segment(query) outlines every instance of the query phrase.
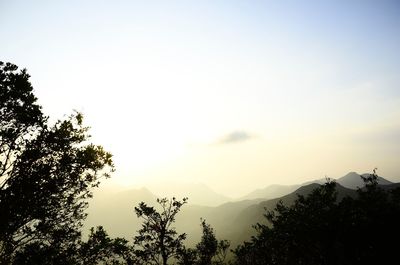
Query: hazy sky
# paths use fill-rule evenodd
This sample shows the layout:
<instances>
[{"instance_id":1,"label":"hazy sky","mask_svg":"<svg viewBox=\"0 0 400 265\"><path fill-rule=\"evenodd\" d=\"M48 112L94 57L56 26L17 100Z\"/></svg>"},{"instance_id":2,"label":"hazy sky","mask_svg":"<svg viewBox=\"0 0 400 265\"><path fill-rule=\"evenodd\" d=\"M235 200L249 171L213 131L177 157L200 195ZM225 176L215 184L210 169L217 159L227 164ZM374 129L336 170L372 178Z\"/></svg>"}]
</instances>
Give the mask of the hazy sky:
<instances>
[{"instance_id":1,"label":"hazy sky","mask_svg":"<svg viewBox=\"0 0 400 265\"><path fill-rule=\"evenodd\" d=\"M149 1L0 1L0 60L9 61L28 69L37 95L47 114L54 118L61 118L75 109L84 113L95 142L103 145L114 154L117 170L113 178L116 183L139 186L149 182L185 181L205 183L217 191L233 196L274 183L289 184L327 176L340 177L349 171L368 172L378 166L378 173L389 179L400 181L400 1Z\"/></svg>"}]
</instances>

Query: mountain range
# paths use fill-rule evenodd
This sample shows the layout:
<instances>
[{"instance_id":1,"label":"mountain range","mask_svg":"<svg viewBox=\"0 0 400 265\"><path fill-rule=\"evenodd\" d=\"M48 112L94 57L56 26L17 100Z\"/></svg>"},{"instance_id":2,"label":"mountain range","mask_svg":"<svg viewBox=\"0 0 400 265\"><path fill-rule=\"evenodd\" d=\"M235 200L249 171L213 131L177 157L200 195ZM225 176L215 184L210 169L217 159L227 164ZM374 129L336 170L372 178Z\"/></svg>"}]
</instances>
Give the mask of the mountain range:
<instances>
[{"instance_id":1,"label":"mountain range","mask_svg":"<svg viewBox=\"0 0 400 265\"><path fill-rule=\"evenodd\" d=\"M253 225L267 222L263 215L268 210L273 210L277 202L281 200L284 204L289 205L295 201L298 195L306 195L321 184L326 183L325 178L297 185L272 185L262 189L258 189L238 199L233 200L214 192L205 185L200 185L198 190L195 185L187 186L185 195L181 193L174 196L178 198L189 197L189 204L183 206L176 219L176 227L178 232L188 234L186 244L192 246L200 240L201 235L200 218L205 219L215 230L218 238L231 240L232 247L248 239L255 233ZM134 207L141 202L156 206L156 198L160 196L155 194L146 188L107 193L97 193L91 202L88 210L89 214L85 224L86 230L93 226L103 225L112 237L119 236L131 240L141 226L141 220L136 217ZM363 182L359 174L351 172L336 180L339 200L345 196L355 196L357 188L363 186ZM391 188L400 184L391 182L379 176L378 184L385 188ZM161 197L167 196L172 198L172 194L162 193ZM190 192L194 194L193 200Z\"/></svg>"},{"instance_id":2,"label":"mountain range","mask_svg":"<svg viewBox=\"0 0 400 265\"><path fill-rule=\"evenodd\" d=\"M160 197L169 197L167 198L175 197L177 198L190 197L189 200L191 204L211 206L217 206L227 202L232 201L232 199L224 195L220 194L216 192L206 185L201 183L164 183L150 184L148 187L153 193Z\"/></svg>"}]
</instances>

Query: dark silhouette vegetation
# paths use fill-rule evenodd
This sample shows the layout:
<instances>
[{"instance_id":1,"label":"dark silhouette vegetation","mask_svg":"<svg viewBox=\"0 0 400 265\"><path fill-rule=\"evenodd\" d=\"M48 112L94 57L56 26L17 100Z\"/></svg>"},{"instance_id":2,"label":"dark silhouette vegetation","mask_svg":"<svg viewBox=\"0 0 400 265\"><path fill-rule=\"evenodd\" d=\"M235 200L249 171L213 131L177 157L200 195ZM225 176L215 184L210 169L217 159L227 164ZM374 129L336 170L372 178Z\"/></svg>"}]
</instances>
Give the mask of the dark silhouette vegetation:
<instances>
[{"instance_id":1,"label":"dark silhouette vegetation","mask_svg":"<svg viewBox=\"0 0 400 265\"><path fill-rule=\"evenodd\" d=\"M329 181L325 184L315 189L307 196L299 196L292 206L287 206L278 202L274 211L270 211L265 214L265 218L269 221L270 225L256 225L257 235L253 237L251 241L243 243L234 250L235 256L235 264L245 265L250 264L363 264L395 264L399 262L397 255L398 243L400 236L400 188L389 189L385 190L378 186L377 181L378 177L374 169L374 173L366 176L361 176L366 185L362 188L358 189L355 197L346 196L339 201L335 182Z\"/></svg>"},{"instance_id":2,"label":"dark silhouette vegetation","mask_svg":"<svg viewBox=\"0 0 400 265\"><path fill-rule=\"evenodd\" d=\"M201 241L197 244L195 248L182 248L180 252L179 258L178 265L206 265L210 264L219 265L225 264L227 258L227 254L231 243L227 240L217 240L214 230L210 225L206 223L206 220L201 220L202 234Z\"/></svg>"},{"instance_id":3,"label":"dark silhouette vegetation","mask_svg":"<svg viewBox=\"0 0 400 265\"><path fill-rule=\"evenodd\" d=\"M183 246L183 242L186 238L186 234L178 234L173 226L176 214L179 212L181 207L187 202L187 198L184 198L183 201L179 201L174 198L170 200L165 198L161 199L156 199L161 209L160 213L153 207L149 207L144 202L140 203L138 207L135 207L135 211L138 217L143 219L143 223L142 228L138 231L138 235L134 239L134 245L136 246L135 253L139 260L147 261L151 264L167 265L170 258L177 257L179 252Z\"/></svg>"},{"instance_id":4,"label":"dark silhouette vegetation","mask_svg":"<svg viewBox=\"0 0 400 265\"><path fill-rule=\"evenodd\" d=\"M158 199L156 206L150 206L143 202L136 206L132 205L132 213L143 221L141 229L135 235L133 230L131 240L123 238L111 238L102 226L92 228L87 238L82 238L82 223L86 216L87 201L92 195L92 189L98 186L102 178L106 178L114 169L111 155L102 148L89 142L88 128L84 126L82 113L75 113L63 120L50 124L37 101L26 70L20 70L13 64L0 62L0 264L58 264L73 265L94 264L215 265L312 264L399 264L397 253L400 234L400 188L396 185L379 186L377 172L360 176L365 185L356 191L342 188L330 179L323 185L310 185L293 199L288 195L281 200L274 200L275 210L263 212L266 222L255 224L256 234L248 241L241 243L231 251L229 240L218 240L214 228L203 219L200 220L202 235L199 242L192 247L185 246L186 234L177 232L174 226L177 214L187 202L187 197L181 200L164 198Z\"/></svg>"},{"instance_id":5,"label":"dark silhouette vegetation","mask_svg":"<svg viewBox=\"0 0 400 265\"><path fill-rule=\"evenodd\" d=\"M87 205L87 199L91 197L91 188L98 186L101 177L108 177L113 168L111 154L105 151L102 147L89 143L88 127L83 126L83 116L79 113L74 113L65 120L61 120L51 125L38 104L26 70L19 71L16 65L0 62L0 264L74 264L73 257L79 244L82 222L86 215L84 211Z\"/></svg>"}]
</instances>

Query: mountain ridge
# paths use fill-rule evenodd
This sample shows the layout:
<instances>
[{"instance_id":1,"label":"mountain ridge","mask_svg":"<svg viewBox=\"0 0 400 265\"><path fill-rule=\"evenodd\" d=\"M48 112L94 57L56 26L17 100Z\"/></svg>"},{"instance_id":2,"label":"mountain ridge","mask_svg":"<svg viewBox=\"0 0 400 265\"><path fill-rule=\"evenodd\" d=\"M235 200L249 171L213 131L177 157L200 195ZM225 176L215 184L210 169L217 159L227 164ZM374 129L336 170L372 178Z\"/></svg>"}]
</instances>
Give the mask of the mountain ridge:
<instances>
[{"instance_id":1,"label":"mountain ridge","mask_svg":"<svg viewBox=\"0 0 400 265\"><path fill-rule=\"evenodd\" d=\"M282 187L290 192L281 196L276 196L265 194L271 198L258 198L239 200L233 200L213 206L201 205L193 203L189 194L181 197L189 197L189 203L182 207L181 211L177 216L175 224L178 232L188 234L187 245L192 246L200 240L201 235L200 218L205 219L215 230L218 237L231 240L234 247L237 244L249 239L255 232L252 226L256 224L265 222L263 215L266 209L273 210L277 202L281 200L288 205L294 202L298 194L303 195L307 195L314 189L325 182L320 179L308 184L299 185L295 190L296 185L273 185L271 186L283 194L283 191L278 189ZM118 237L132 238L137 230L141 228L141 220L137 218L133 209L142 201L151 206L156 206L156 198L160 197L145 187L138 189L132 189L109 194L99 194L90 202L89 215L85 225L87 228L92 226L103 225L112 237L120 236ZM337 180L336 179L339 198L340 199L347 195L355 197L356 189L351 189L340 183L351 184L358 183L354 178L362 178L356 172L350 172ZM383 178L379 178L379 182L387 184L381 186L388 189L400 186L400 183L393 183ZM256 190L257 192L261 193L266 191L268 187ZM180 195L174 197L181 199ZM202 195L207 196L206 192Z\"/></svg>"}]
</instances>

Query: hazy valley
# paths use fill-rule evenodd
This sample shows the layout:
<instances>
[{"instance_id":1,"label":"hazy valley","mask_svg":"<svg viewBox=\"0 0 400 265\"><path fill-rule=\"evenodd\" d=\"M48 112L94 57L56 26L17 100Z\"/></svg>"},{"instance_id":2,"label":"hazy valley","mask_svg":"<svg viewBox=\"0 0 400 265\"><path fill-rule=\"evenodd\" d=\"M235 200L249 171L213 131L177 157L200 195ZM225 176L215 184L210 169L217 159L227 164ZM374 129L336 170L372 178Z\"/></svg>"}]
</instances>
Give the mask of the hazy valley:
<instances>
[{"instance_id":1,"label":"hazy valley","mask_svg":"<svg viewBox=\"0 0 400 265\"><path fill-rule=\"evenodd\" d=\"M286 205L290 205L297 199L298 195L307 195L318 186L326 182L326 179L319 179L296 185L271 185L264 188L255 190L239 198L229 198L214 191L205 185L201 184L188 184L157 194L146 188L125 190L106 193L102 192L94 195L88 210L89 215L85 223L86 228L103 225L111 236L132 239L141 226L142 220L136 217L134 207L143 201L150 206L156 206L156 198L175 196L178 200L184 197L189 197L189 203L183 207L177 217L175 224L178 232L186 232L188 236L185 242L188 246L192 246L199 242L201 235L200 218L204 219L215 229L217 237L230 240L233 247L241 243L255 234L254 225L258 223L265 223L265 209L272 210L280 200ZM340 178L336 179L338 195L339 200L346 196L355 197L356 189L365 185L357 172L351 172ZM378 177L379 185L384 188L400 187L400 183L393 183L382 177ZM361 174L365 177L369 174Z\"/></svg>"}]
</instances>

